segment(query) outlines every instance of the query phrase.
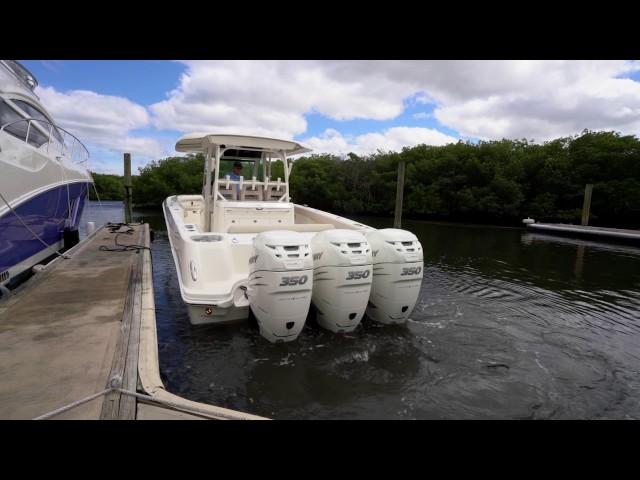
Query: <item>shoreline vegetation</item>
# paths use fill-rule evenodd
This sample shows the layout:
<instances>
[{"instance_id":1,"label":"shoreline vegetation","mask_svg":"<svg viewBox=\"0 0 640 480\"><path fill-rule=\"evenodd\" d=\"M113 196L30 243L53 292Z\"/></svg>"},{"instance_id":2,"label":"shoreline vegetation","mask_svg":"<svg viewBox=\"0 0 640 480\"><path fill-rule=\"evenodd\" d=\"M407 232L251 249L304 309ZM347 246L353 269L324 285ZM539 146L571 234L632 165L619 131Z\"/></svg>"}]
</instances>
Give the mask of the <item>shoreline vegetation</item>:
<instances>
[{"instance_id":1,"label":"shoreline vegetation","mask_svg":"<svg viewBox=\"0 0 640 480\"><path fill-rule=\"evenodd\" d=\"M297 157L290 180L291 196L296 203L345 215L393 216L398 162L403 159L406 165L403 218L435 221L520 226L523 218L530 217L542 222L580 223L585 184L593 184L590 224L611 227L640 228L640 140L634 136L624 136L615 132L584 132L579 136L565 137L539 144L523 140L507 140L473 143L463 141L443 146L420 145L397 152L381 152L361 157L352 153L342 157L331 155L316 155ZM166 197L177 194L201 194L204 163L203 155L188 155L183 157L170 157L150 162L133 177L133 200L136 207L159 207ZM123 176L92 173L101 200L123 200ZM284 176L281 165L273 177ZM92 188L90 199L97 199Z\"/></svg>"}]
</instances>

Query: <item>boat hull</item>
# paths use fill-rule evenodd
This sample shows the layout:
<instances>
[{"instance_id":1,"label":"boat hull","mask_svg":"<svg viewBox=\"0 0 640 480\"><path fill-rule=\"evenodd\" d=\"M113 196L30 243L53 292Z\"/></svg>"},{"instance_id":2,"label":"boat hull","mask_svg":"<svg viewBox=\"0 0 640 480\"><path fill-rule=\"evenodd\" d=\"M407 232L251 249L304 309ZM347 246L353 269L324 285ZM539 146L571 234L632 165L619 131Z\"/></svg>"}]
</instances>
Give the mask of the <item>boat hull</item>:
<instances>
[{"instance_id":1,"label":"boat hull","mask_svg":"<svg viewBox=\"0 0 640 480\"><path fill-rule=\"evenodd\" d=\"M6 208L0 219L0 267L1 283L8 283L14 278L62 248L65 227L77 228L87 199L89 182L74 182L58 185L22 200L18 205L11 205L11 209Z\"/></svg>"},{"instance_id":2,"label":"boat hull","mask_svg":"<svg viewBox=\"0 0 640 480\"><path fill-rule=\"evenodd\" d=\"M248 319L252 310L263 337L272 342L295 340L303 329L312 299L316 308L318 325L333 332L344 333L355 330L365 314L380 323L404 323L414 308L422 281L423 262L422 249L417 237L409 232L393 229L377 230L351 220L304 206L294 205L296 224L256 225L267 216L265 205L254 202L222 203L217 207L228 209L242 229L232 224L209 233L201 227L203 196L185 195L168 198L162 205L182 299L188 309L190 322L195 325L228 323ZM247 215L239 215L236 210L246 210ZM248 228L255 223L254 232Z\"/></svg>"},{"instance_id":3,"label":"boat hull","mask_svg":"<svg viewBox=\"0 0 640 480\"><path fill-rule=\"evenodd\" d=\"M203 305L184 303L187 307L190 321L190 323L194 325L221 324L234 323L247 320L249 317L249 307L237 307L233 306L225 308L212 305Z\"/></svg>"}]
</instances>

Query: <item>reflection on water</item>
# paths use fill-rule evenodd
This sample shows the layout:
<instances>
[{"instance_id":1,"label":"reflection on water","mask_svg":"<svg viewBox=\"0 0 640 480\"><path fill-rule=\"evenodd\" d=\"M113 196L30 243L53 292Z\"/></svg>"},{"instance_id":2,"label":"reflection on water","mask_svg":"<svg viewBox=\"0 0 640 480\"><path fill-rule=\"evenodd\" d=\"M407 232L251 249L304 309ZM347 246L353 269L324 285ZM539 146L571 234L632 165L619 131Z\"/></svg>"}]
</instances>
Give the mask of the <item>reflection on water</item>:
<instances>
[{"instance_id":1,"label":"reflection on water","mask_svg":"<svg viewBox=\"0 0 640 480\"><path fill-rule=\"evenodd\" d=\"M78 228L81 240L82 239L86 238L87 226L87 222L91 221L95 223L96 229L109 222L116 223L124 222L124 211L122 202L108 201L97 202L95 201L89 201L86 205L81 217Z\"/></svg>"},{"instance_id":2,"label":"reflection on water","mask_svg":"<svg viewBox=\"0 0 640 480\"><path fill-rule=\"evenodd\" d=\"M188 398L276 418L337 418L341 419L448 418L640 418L640 249L529 233L524 230L403 221L403 227L416 233L425 249L424 280L421 295L411 320L405 326L381 326L367 320L353 334L336 335L319 328L311 318L297 342L272 346L246 323L224 327L191 325L181 299L161 211L135 212L137 217L149 221L156 232L153 260L161 373L167 389ZM374 227L391 226L391 219L357 218Z\"/></svg>"}]
</instances>

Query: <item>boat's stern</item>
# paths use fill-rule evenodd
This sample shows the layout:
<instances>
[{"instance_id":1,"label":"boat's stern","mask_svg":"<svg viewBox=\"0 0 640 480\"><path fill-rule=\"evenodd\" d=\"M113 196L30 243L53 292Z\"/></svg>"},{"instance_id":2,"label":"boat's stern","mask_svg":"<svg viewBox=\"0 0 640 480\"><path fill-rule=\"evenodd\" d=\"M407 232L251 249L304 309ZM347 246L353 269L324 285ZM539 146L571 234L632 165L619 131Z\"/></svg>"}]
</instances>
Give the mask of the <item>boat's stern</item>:
<instances>
[{"instance_id":1,"label":"boat's stern","mask_svg":"<svg viewBox=\"0 0 640 480\"><path fill-rule=\"evenodd\" d=\"M252 239L245 235L231 235L224 233L204 232L201 226L204 212L203 198L199 195L184 195L168 197L163 204L163 209L172 253L175 265L182 299L188 307L191 324L224 323L248 318L248 303L244 294L247 285L248 261L252 246Z\"/></svg>"}]
</instances>

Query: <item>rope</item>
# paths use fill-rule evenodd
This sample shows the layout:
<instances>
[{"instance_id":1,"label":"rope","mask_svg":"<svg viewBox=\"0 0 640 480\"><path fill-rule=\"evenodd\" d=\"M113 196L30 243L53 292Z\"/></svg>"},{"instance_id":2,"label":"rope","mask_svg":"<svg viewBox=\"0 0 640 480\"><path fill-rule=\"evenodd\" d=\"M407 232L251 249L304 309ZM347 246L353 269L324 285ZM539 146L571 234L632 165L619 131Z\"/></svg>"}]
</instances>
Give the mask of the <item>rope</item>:
<instances>
[{"instance_id":1,"label":"rope","mask_svg":"<svg viewBox=\"0 0 640 480\"><path fill-rule=\"evenodd\" d=\"M100 396L108 393L115 389L109 388L102 391L84 398L82 399L57 409L35 418L32 420L44 420L75 407L82 404L92 400Z\"/></svg>"},{"instance_id":2,"label":"rope","mask_svg":"<svg viewBox=\"0 0 640 480\"><path fill-rule=\"evenodd\" d=\"M0 192L0 197L5 203L9 208L10 210L28 231L32 234L34 238L41 242L44 246L48 248L52 246L48 244L38 235L24 222L20 216ZM54 251L54 255L55 254L65 259L71 258L63 254L59 253L58 251Z\"/></svg>"},{"instance_id":3,"label":"rope","mask_svg":"<svg viewBox=\"0 0 640 480\"><path fill-rule=\"evenodd\" d=\"M104 213L103 205L102 204L94 181L92 182L91 182L94 189L99 206L102 217L103 223L102 225L106 225L108 222L105 221L106 216Z\"/></svg>"},{"instance_id":4,"label":"rope","mask_svg":"<svg viewBox=\"0 0 640 480\"><path fill-rule=\"evenodd\" d=\"M116 235L114 241L116 247L108 247L102 244L99 248L100 251L119 252L130 251L134 251L138 252L145 249L151 251L151 248L144 245L132 244L122 244L118 242L119 235L131 235L136 231L131 225L141 225L141 223L136 224L118 223L114 223L108 222L105 227L110 233L115 233ZM126 230L121 230L122 226L126 228Z\"/></svg>"},{"instance_id":5,"label":"rope","mask_svg":"<svg viewBox=\"0 0 640 480\"><path fill-rule=\"evenodd\" d=\"M119 388L111 387L54 410L33 419L34 420L45 420L85 403L112 392L115 391L125 395L128 395L154 403L190 413L194 413L204 415L208 417L213 416L220 417L229 420L247 419L242 417L218 412L214 413L200 408L182 405L172 402L158 399L152 396L126 390Z\"/></svg>"},{"instance_id":6,"label":"rope","mask_svg":"<svg viewBox=\"0 0 640 480\"><path fill-rule=\"evenodd\" d=\"M64 167L62 161L60 161L61 173L63 180L63 181L66 185L67 196L68 204L67 203L68 209L68 216L67 220L68 226L72 226L71 223L71 208L70 193L70 189L69 182L67 182L66 177L64 171Z\"/></svg>"}]
</instances>

